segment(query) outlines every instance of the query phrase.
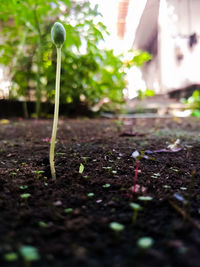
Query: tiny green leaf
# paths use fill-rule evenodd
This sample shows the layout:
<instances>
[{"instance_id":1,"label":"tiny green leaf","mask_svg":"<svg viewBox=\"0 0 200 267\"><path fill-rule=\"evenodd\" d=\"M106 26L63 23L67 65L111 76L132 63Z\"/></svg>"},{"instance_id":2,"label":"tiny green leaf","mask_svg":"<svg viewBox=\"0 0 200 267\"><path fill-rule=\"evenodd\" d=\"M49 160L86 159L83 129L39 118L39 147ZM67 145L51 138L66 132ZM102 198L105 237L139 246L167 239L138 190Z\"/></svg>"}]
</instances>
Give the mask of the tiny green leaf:
<instances>
[{"instance_id":1,"label":"tiny green leaf","mask_svg":"<svg viewBox=\"0 0 200 267\"><path fill-rule=\"evenodd\" d=\"M187 190L187 187L180 187L180 189L184 191Z\"/></svg>"},{"instance_id":2,"label":"tiny green leaf","mask_svg":"<svg viewBox=\"0 0 200 267\"><path fill-rule=\"evenodd\" d=\"M28 188L28 186L26 185L21 185L19 188L22 190L24 190Z\"/></svg>"},{"instance_id":3,"label":"tiny green leaf","mask_svg":"<svg viewBox=\"0 0 200 267\"><path fill-rule=\"evenodd\" d=\"M153 245L154 241L151 237L144 237L140 238L137 242L138 247L140 247L142 249L147 249L151 247Z\"/></svg>"},{"instance_id":4,"label":"tiny green leaf","mask_svg":"<svg viewBox=\"0 0 200 267\"><path fill-rule=\"evenodd\" d=\"M138 204L133 202L128 205L134 210L140 210L143 208Z\"/></svg>"},{"instance_id":5,"label":"tiny green leaf","mask_svg":"<svg viewBox=\"0 0 200 267\"><path fill-rule=\"evenodd\" d=\"M39 260L40 258L37 248L30 246L22 246L20 249L20 253L24 259L24 260L29 262Z\"/></svg>"},{"instance_id":6,"label":"tiny green leaf","mask_svg":"<svg viewBox=\"0 0 200 267\"><path fill-rule=\"evenodd\" d=\"M25 193L20 195L22 199L27 199L32 195L29 193Z\"/></svg>"},{"instance_id":7,"label":"tiny green leaf","mask_svg":"<svg viewBox=\"0 0 200 267\"><path fill-rule=\"evenodd\" d=\"M123 227L125 226L117 222L111 222L109 225L110 228L116 232L120 232L120 231L124 230L125 227Z\"/></svg>"},{"instance_id":8,"label":"tiny green leaf","mask_svg":"<svg viewBox=\"0 0 200 267\"><path fill-rule=\"evenodd\" d=\"M40 227L45 228L48 226L47 223L46 223L42 221L40 221L39 224Z\"/></svg>"},{"instance_id":9,"label":"tiny green leaf","mask_svg":"<svg viewBox=\"0 0 200 267\"><path fill-rule=\"evenodd\" d=\"M110 187L110 184L105 184L101 187L107 188Z\"/></svg>"},{"instance_id":10,"label":"tiny green leaf","mask_svg":"<svg viewBox=\"0 0 200 267\"><path fill-rule=\"evenodd\" d=\"M151 201L153 198L149 196L140 196L139 195L138 200L145 201Z\"/></svg>"},{"instance_id":11,"label":"tiny green leaf","mask_svg":"<svg viewBox=\"0 0 200 267\"><path fill-rule=\"evenodd\" d=\"M12 252L4 254L4 259L7 261L16 261L18 259L18 255L16 253Z\"/></svg>"},{"instance_id":12,"label":"tiny green leaf","mask_svg":"<svg viewBox=\"0 0 200 267\"><path fill-rule=\"evenodd\" d=\"M71 208L67 208L63 211L66 213L70 213L74 210Z\"/></svg>"},{"instance_id":13,"label":"tiny green leaf","mask_svg":"<svg viewBox=\"0 0 200 267\"><path fill-rule=\"evenodd\" d=\"M94 193L90 192L92 193L88 193L88 197L93 197L94 195Z\"/></svg>"},{"instance_id":14,"label":"tiny green leaf","mask_svg":"<svg viewBox=\"0 0 200 267\"><path fill-rule=\"evenodd\" d=\"M79 169L79 173L82 174L84 170L84 166L81 162Z\"/></svg>"},{"instance_id":15,"label":"tiny green leaf","mask_svg":"<svg viewBox=\"0 0 200 267\"><path fill-rule=\"evenodd\" d=\"M168 189L170 189L172 187L168 185L163 185L163 188Z\"/></svg>"}]
</instances>

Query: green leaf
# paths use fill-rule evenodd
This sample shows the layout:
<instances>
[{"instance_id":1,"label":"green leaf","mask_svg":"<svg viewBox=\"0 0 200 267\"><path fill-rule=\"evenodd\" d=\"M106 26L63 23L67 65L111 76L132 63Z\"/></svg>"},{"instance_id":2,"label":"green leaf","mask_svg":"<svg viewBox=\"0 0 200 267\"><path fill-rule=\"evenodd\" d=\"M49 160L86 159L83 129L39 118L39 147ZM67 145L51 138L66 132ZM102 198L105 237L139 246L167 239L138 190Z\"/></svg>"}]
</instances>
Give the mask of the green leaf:
<instances>
[{"instance_id":1,"label":"green leaf","mask_svg":"<svg viewBox=\"0 0 200 267\"><path fill-rule=\"evenodd\" d=\"M19 251L20 251L20 253L24 259L24 260L29 262L34 261L36 261L40 259L40 256L38 252L37 248L36 248L32 246L22 246Z\"/></svg>"},{"instance_id":2,"label":"green leaf","mask_svg":"<svg viewBox=\"0 0 200 267\"><path fill-rule=\"evenodd\" d=\"M81 162L79 169L79 173L82 174L84 170L84 166Z\"/></svg>"},{"instance_id":3,"label":"green leaf","mask_svg":"<svg viewBox=\"0 0 200 267\"><path fill-rule=\"evenodd\" d=\"M8 262L13 261L14 261L18 260L18 256L17 253L12 252L8 253L7 253L2 256L4 257L5 261L10 261Z\"/></svg>"}]
</instances>

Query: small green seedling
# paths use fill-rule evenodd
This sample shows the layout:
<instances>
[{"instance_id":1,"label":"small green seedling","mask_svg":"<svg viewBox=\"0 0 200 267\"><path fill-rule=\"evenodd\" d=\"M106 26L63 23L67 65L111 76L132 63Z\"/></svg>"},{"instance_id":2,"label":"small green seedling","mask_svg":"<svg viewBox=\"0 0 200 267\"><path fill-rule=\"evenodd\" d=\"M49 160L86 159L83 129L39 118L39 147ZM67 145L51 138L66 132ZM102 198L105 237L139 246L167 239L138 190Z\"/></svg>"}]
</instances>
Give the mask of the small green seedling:
<instances>
[{"instance_id":1,"label":"small green seedling","mask_svg":"<svg viewBox=\"0 0 200 267\"><path fill-rule=\"evenodd\" d=\"M42 173L44 173L44 171L33 171L31 172L36 174L36 179L39 179Z\"/></svg>"},{"instance_id":2,"label":"small green seedling","mask_svg":"<svg viewBox=\"0 0 200 267\"><path fill-rule=\"evenodd\" d=\"M166 189L170 189L172 187L168 185L163 185L163 188Z\"/></svg>"},{"instance_id":3,"label":"small green seedling","mask_svg":"<svg viewBox=\"0 0 200 267\"><path fill-rule=\"evenodd\" d=\"M71 208L67 208L63 211L66 213L70 213L73 212L73 209Z\"/></svg>"},{"instance_id":4,"label":"small green seedling","mask_svg":"<svg viewBox=\"0 0 200 267\"><path fill-rule=\"evenodd\" d=\"M61 62L61 49L64 42L66 38L66 32L64 27L61 23L57 22L55 22L51 30L51 36L52 40L56 47L57 51L57 60L56 79L55 99L54 117L52 133L51 140L50 150L49 154L50 162L50 166L52 178L54 180L56 179L56 175L54 163L54 154L56 137L58 121L59 106L60 86L60 82Z\"/></svg>"},{"instance_id":5,"label":"small green seedling","mask_svg":"<svg viewBox=\"0 0 200 267\"><path fill-rule=\"evenodd\" d=\"M150 196L139 196L138 199L139 200L146 202L151 201L153 198Z\"/></svg>"},{"instance_id":6,"label":"small green seedling","mask_svg":"<svg viewBox=\"0 0 200 267\"><path fill-rule=\"evenodd\" d=\"M107 170L110 175L112 171L112 167L108 166L109 167L102 167L102 168Z\"/></svg>"},{"instance_id":7,"label":"small green seedling","mask_svg":"<svg viewBox=\"0 0 200 267\"><path fill-rule=\"evenodd\" d=\"M93 197L94 195L94 193L90 192L92 193L88 193L88 197Z\"/></svg>"},{"instance_id":8,"label":"small green seedling","mask_svg":"<svg viewBox=\"0 0 200 267\"><path fill-rule=\"evenodd\" d=\"M158 179L160 177L160 173L154 173L151 177L155 179Z\"/></svg>"},{"instance_id":9,"label":"small green seedling","mask_svg":"<svg viewBox=\"0 0 200 267\"><path fill-rule=\"evenodd\" d=\"M26 185L21 185L19 188L22 190L28 189L28 186Z\"/></svg>"},{"instance_id":10,"label":"small green seedling","mask_svg":"<svg viewBox=\"0 0 200 267\"><path fill-rule=\"evenodd\" d=\"M142 207L138 204L133 202L128 205L134 210L133 219L132 218L133 222L134 223L135 223L137 219L138 211L142 210Z\"/></svg>"},{"instance_id":11,"label":"small green seedling","mask_svg":"<svg viewBox=\"0 0 200 267\"><path fill-rule=\"evenodd\" d=\"M29 193L25 193L20 195L22 199L28 200L27 199L32 195Z\"/></svg>"},{"instance_id":12,"label":"small green seedling","mask_svg":"<svg viewBox=\"0 0 200 267\"><path fill-rule=\"evenodd\" d=\"M140 238L137 242L138 247L143 250L145 250L151 247L152 247L152 246L154 242L154 240L150 237L144 237Z\"/></svg>"},{"instance_id":13,"label":"small green seedling","mask_svg":"<svg viewBox=\"0 0 200 267\"><path fill-rule=\"evenodd\" d=\"M180 187L181 190L186 191L187 189L187 187Z\"/></svg>"},{"instance_id":14,"label":"small green seedling","mask_svg":"<svg viewBox=\"0 0 200 267\"><path fill-rule=\"evenodd\" d=\"M81 162L79 169L79 173L82 174L84 170L84 166Z\"/></svg>"},{"instance_id":15,"label":"small green seedling","mask_svg":"<svg viewBox=\"0 0 200 267\"><path fill-rule=\"evenodd\" d=\"M7 253L3 255L5 261L12 262L18 260L18 254L14 252L9 252L11 253Z\"/></svg>"},{"instance_id":16,"label":"small green seedling","mask_svg":"<svg viewBox=\"0 0 200 267\"><path fill-rule=\"evenodd\" d=\"M41 228L46 228L48 226L47 223L46 223L42 221L41 221L38 223Z\"/></svg>"},{"instance_id":17,"label":"small green seedling","mask_svg":"<svg viewBox=\"0 0 200 267\"><path fill-rule=\"evenodd\" d=\"M57 152L56 155L63 156L67 153Z\"/></svg>"},{"instance_id":18,"label":"small green seedling","mask_svg":"<svg viewBox=\"0 0 200 267\"><path fill-rule=\"evenodd\" d=\"M111 222L109 225L110 228L114 231L116 235L120 235L118 234L125 229L124 225L117 222Z\"/></svg>"},{"instance_id":19,"label":"small green seedling","mask_svg":"<svg viewBox=\"0 0 200 267\"><path fill-rule=\"evenodd\" d=\"M101 187L105 188L109 188L110 186L110 184L105 184Z\"/></svg>"},{"instance_id":20,"label":"small green seedling","mask_svg":"<svg viewBox=\"0 0 200 267\"><path fill-rule=\"evenodd\" d=\"M32 261L36 261L40 259L40 256L38 252L37 248L30 246L22 246L19 251L21 255L24 260L25 264L25 266L30 266L30 265Z\"/></svg>"}]
</instances>

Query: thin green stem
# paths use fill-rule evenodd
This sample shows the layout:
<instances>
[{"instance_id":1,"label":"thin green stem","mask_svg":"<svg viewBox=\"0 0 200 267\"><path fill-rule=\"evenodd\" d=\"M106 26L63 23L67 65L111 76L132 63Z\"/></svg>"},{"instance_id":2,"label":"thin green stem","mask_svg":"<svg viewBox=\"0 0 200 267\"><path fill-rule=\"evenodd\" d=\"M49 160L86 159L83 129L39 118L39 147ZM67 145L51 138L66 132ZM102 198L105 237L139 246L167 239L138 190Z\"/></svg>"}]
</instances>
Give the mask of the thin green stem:
<instances>
[{"instance_id":1,"label":"thin green stem","mask_svg":"<svg viewBox=\"0 0 200 267\"><path fill-rule=\"evenodd\" d=\"M61 47L59 48L57 48L57 61L56 78L56 82L55 97L54 116L52 133L50 149L50 155L49 153L50 159L50 166L52 178L54 180L56 179L56 175L54 163L54 155L56 136L58 122L59 104L60 86L60 80L61 62Z\"/></svg>"}]
</instances>

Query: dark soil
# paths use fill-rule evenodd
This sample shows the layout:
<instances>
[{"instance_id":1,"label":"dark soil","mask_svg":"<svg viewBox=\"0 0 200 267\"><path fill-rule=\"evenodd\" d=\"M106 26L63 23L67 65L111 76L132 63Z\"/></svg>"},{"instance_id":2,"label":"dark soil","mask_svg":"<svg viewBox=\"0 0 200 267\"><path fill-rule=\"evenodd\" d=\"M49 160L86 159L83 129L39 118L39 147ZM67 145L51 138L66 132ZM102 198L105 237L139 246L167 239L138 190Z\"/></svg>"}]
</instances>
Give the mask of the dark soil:
<instances>
[{"instance_id":1,"label":"dark soil","mask_svg":"<svg viewBox=\"0 0 200 267\"><path fill-rule=\"evenodd\" d=\"M32 262L31 266L75 266L98 267L107 266L111 267L132 266L141 267L200 266L200 133L200 125L198 120L184 119L139 119L119 121L103 120L60 120L56 148L56 165L57 181L52 181L50 174L48 157L52 120L13 120L8 123L0 120L0 256L0 266L28 266L20 254L20 247L29 245L37 248L40 256L37 261ZM132 190L136 164L135 159L130 156L135 150L142 151L150 150L167 149L168 145L174 143L179 137L181 151L173 152L152 153L148 159L140 159L136 193L132 195ZM151 237L154 242L152 246L146 249L140 248L137 243L141 237ZM140 204L143 208L138 214L137 220L133 222L133 211L129 205L132 201ZM108 226L112 222L117 222L124 225L124 230L116 233ZM11 261L4 259L12 252L17 253L18 259ZM151 196L153 200L146 202L138 200L138 196ZM83 174L78 172L81 162L84 166ZM30 197L26 199L21 198L23 193L29 193ZM35 171L44 171L36 174Z\"/></svg>"}]
</instances>

